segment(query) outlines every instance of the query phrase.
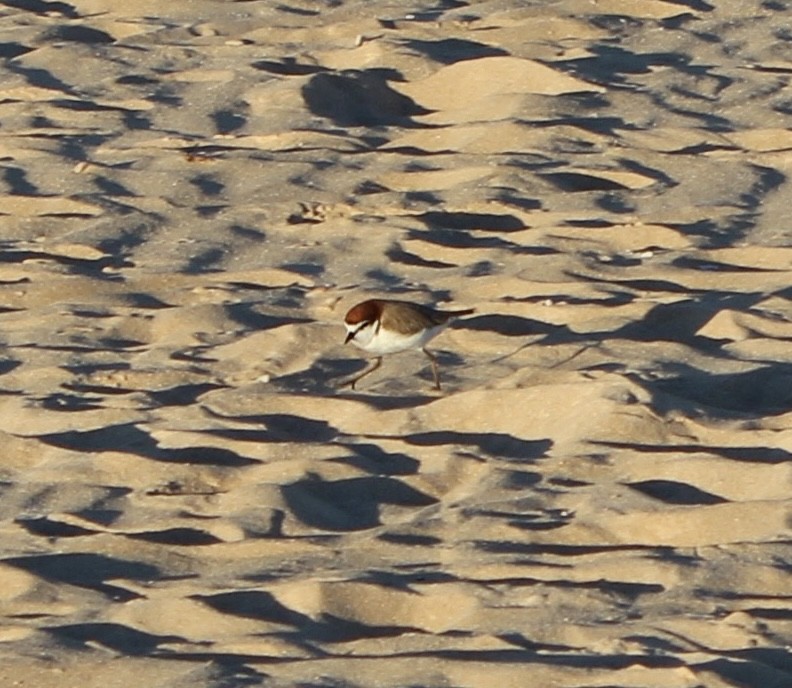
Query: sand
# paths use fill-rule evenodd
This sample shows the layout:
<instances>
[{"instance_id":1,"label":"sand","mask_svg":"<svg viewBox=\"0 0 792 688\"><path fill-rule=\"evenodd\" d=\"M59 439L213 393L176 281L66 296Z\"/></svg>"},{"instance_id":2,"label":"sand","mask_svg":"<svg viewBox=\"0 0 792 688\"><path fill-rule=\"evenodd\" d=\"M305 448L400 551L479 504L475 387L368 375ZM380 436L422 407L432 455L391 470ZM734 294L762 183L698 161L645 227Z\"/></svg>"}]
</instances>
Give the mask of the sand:
<instances>
[{"instance_id":1,"label":"sand","mask_svg":"<svg viewBox=\"0 0 792 688\"><path fill-rule=\"evenodd\" d=\"M36 687L571 688L787 688L792 685L792 236L789 207L792 146L790 2L674 0L493 0L442 3L173 0L33 0L1 3L0 220L0 439L0 686ZM353 391L338 384L367 365L365 354L343 343L342 316L357 300L388 297L475 311L434 340L445 389L435 393L427 359L418 351L391 356Z\"/></svg>"}]
</instances>

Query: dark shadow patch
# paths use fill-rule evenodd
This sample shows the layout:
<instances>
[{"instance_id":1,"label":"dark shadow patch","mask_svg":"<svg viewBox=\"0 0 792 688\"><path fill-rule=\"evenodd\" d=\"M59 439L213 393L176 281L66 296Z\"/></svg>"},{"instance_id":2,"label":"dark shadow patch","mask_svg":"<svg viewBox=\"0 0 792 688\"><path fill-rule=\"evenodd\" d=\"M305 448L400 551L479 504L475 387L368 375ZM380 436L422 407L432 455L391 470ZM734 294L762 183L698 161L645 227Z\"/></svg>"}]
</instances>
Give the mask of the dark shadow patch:
<instances>
[{"instance_id":1,"label":"dark shadow patch","mask_svg":"<svg viewBox=\"0 0 792 688\"><path fill-rule=\"evenodd\" d=\"M331 442L338 438L340 434L336 428L325 422L291 414L262 414L250 416L230 416L235 421L264 427L260 429L249 430L236 428L222 429L210 429L202 431L207 434L232 439L236 441L265 442L317 442L326 443ZM217 416L225 419L229 416ZM215 415L209 410L210 415Z\"/></svg>"},{"instance_id":2,"label":"dark shadow patch","mask_svg":"<svg viewBox=\"0 0 792 688\"><path fill-rule=\"evenodd\" d=\"M640 291L657 292L666 292L674 294L705 294L708 290L700 290L692 289L677 283L659 279L633 279L629 280L613 280L612 284L616 284ZM584 279L581 275L581 279Z\"/></svg>"},{"instance_id":3,"label":"dark shadow patch","mask_svg":"<svg viewBox=\"0 0 792 688\"><path fill-rule=\"evenodd\" d=\"M268 383L277 389L297 393L319 396L331 395L337 391L337 383L339 378L349 374L349 360L319 359L310 368L272 379Z\"/></svg>"},{"instance_id":4,"label":"dark shadow patch","mask_svg":"<svg viewBox=\"0 0 792 688\"><path fill-rule=\"evenodd\" d=\"M634 443L612 442L589 440L591 444L616 448L651 454L664 453L694 453L713 454L727 459L749 463L778 464L792 461L792 452L780 448L764 447L726 447L698 444L686 445L682 444L664 445Z\"/></svg>"},{"instance_id":5,"label":"dark shadow patch","mask_svg":"<svg viewBox=\"0 0 792 688\"><path fill-rule=\"evenodd\" d=\"M8 187L8 192L11 195L28 196L40 196L40 189L27 180L27 172L21 168L11 167L4 167L2 174L3 180Z\"/></svg>"},{"instance_id":6,"label":"dark shadow patch","mask_svg":"<svg viewBox=\"0 0 792 688\"><path fill-rule=\"evenodd\" d=\"M226 251L218 247L211 247L195 255L189 257L187 263L181 271L188 274L198 274L210 272L219 272L222 268L223 261L228 257Z\"/></svg>"},{"instance_id":7,"label":"dark shadow patch","mask_svg":"<svg viewBox=\"0 0 792 688\"><path fill-rule=\"evenodd\" d=\"M221 489L207 486L197 486L189 485L177 480L170 480L152 487L146 490L145 494L152 496L163 497L188 496L210 496L222 493Z\"/></svg>"},{"instance_id":8,"label":"dark shadow patch","mask_svg":"<svg viewBox=\"0 0 792 688\"><path fill-rule=\"evenodd\" d=\"M674 365L674 374L662 379L636 381L653 394L653 403L659 409L671 410L679 400L691 402L710 412L717 409L753 416L776 416L792 410L792 364L776 363L741 373L713 373L682 363Z\"/></svg>"},{"instance_id":9,"label":"dark shadow patch","mask_svg":"<svg viewBox=\"0 0 792 688\"><path fill-rule=\"evenodd\" d=\"M586 556L608 552L625 551L645 551L646 547L639 545L572 545L540 544L523 541L497 540L474 540L472 544L481 551L493 554L528 555L532 556L551 555L569 557Z\"/></svg>"},{"instance_id":10,"label":"dark shadow patch","mask_svg":"<svg viewBox=\"0 0 792 688\"><path fill-rule=\"evenodd\" d=\"M251 66L256 69L270 73L285 76L303 76L330 71L326 68L318 65L302 63L298 63L294 57L283 57L281 61L261 60L254 62Z\"/></svg>"},{"instance_id":11,"label":"dark shadow patch","mask_svg":"<svg viewBox=\"0 0 792 688\"><path fill-rule=\"evenodd\" d=\"M364 180L354 189L353 193L355 196L362 195L371 195L390 192L392 190L379 183L369 180Z\"/></svg>"},{"instance_id":12,"label":"dark shadow patch","mask_svg":"<svg viewBox=\"0 0 792 688\"><path fill-rule=\"evenodd\" d=\"M175 307L171 304L169 304L150 294L131 292L123 296L124 299L131 307L145 309L161 309Z\"/></svg>"},{"instance_id":13,"label":"dark shadow patch","mask_svg":"<svg viewBox=\"0 0 792 688\"><path fill-rule=\"evenodd\" d=\"M51 105L60 109L77 112L112 112L116 113L123 109L116 106L106 105L86 100L81 100L77 98L60 98L49 101Z\"/></svg>"},{"instance_id":14,"label":"dark shadow patch","mask_svg":"<svg viewBox=\"0 0 792 688\"><path fill-rule=\"evenodd\" d=\"M488 276L496 274L500 269L499 265L487 260L482 260L470 265L465 271L465 277L477 277Z\"/></svg>"},{"instance_id":15,"label":"dark shadow patch","mask_svg":"<svg viewBox=\"0 0 792 688\"><path fill-rule=\"evenodd\" d=\"M351 391L341 393L337 396L344 398L354 399L380 410L412 409L435 402L437 397L430 394L411 394L394 396L393 394L379 394L367 390L363 392ZM351 374L352 370L348 369L345 375ZM355 370L357 373L362 367ZM442 366L442 359L440 363Z\"/></svg>"},{"instance_id":16,"label":"dark shadow patch","mask_svg":"<svg viewBox=\"0 0 792 688\"><path fill-rule=\"evenodd\" d=\"M590 56L562 61L555 61L552 66L570 72L583 79L612 86L629 86L629 82L625 75L647 74L659 68L669 69L701 79L711 79L717 82L717 87L720 91L733 83L733 78L710 72L708 65L695 64L691 56L678 52L666 52L636 53L618 45L603 43L589 46ZM623 15L602 15L592 19L593 23L616 33L625 28L628 23L638 21ZM727 120L713 117L710 121L714 123L717 119L723 123Z\"/></svg>"},{"instance_id":17,"label":"dark shadow patch","mask_svg":"<svg viewBox=\"0 0 792 688\"><path fill-rule=\"evenodd\" d=\"M197 188L203 195L211 197L217 196L221 196L226 186L221 182L212 174L199 174L190 179L189 183Z\"/></svg>"},{"instance_id":18,"label":"dark shadow patch","mask_svg":"<svg viewBox=\"0 0 792 688\"><path fill-rule=\"evenodd\" d=\"M157 406L186 406L195 403L199 397L208 392L217 389L223 388L223 385L208 383L199 383L195 384L188 384L166 389L154 391L147 390L146 394Z\"/></svg>"},{"instance_id":19,"label":"dark shadow patch","mask_svg":"<svg viewBox=\"0 0 792 688\"><path fill-rule=\"evenodd\" d=\"M409 653L404 653L402 657L412 656L425 658L431 656L443 661L464 662L475 662L487 665L493 665L501 663L526 665L531 664L562 667L568 670L573 669L590 671L597 670L609 670L613 671L633 669L637 666L658 669L677 669L687 666L685 660L675 657L653 656L628 653L621 654L617 653L605 655L583 654L577 649L569 653L537 653L525 650L444 650Z\"/></svg>"},{"instance_id":20,"label":"dark shadow patch","mask_svg":"<svg viewBox=\"0 0 792 688\"><path fill-rule=\"evenodd\" d=\"M330 442L338 437L339 431L328 423L324 421L315 420L291 414L263 414L256 418L265 425L272 437L279 441L295 441L302 442L306 441L319 442Z\"/></svg>"},{"instance_id":21,"label":"dark shadow patch","mask_svg":"<svg viewBox=\"0 0 792 688\"><path fill-rule=\"evenodd\" d=\"M641 320L632 322L612 332L607 338L612 339L625 339L637 341L671 341L684 343L703 350L711 350L719 348L723 341L695 334L718 313L724 310L747 310L765 297L760 293L740 293L707 292L699 298L658 305L648 311Z\"/></svg>"},{"instance_id":22,"label":"dark shadow patch","mask_svg":"<svg viewBox=\"0 0 792 688\"><path fill-rule=\"evenodd\" d=\"M107 350L130 349L138 349L146 346L147 342L139 340L126 339L114 337L103 337L98 340L98 342L101 346L100 348Z\"/></svg>"},{"instance_id":23,"label":"dark shadow patch","mask_svg":"<svg viewBox=\"0 0 792 688\"><path fill-rule=\"evenodd\" d=\"M696 671L710 672L724 681L727 685L751 687L772 688L788 688L792 683L792 672L790 668L790 657L788 648L768 649L741 651L730 653L738 656L723 657L700 663L696 665ZM748 652L753 653L754 659L750 660L743 655ZM768 667L768 659L773 663Z\"/></svg>"},{"instance_id":24,"label":"dark shadow patch","mask_svg":"<svg viewBox=\"0 0 792 688\"><path fill-rule=\"evenodd\" d=\"M315 115L330 119L337 125L342 127L399 125L404 126L415 126L410 118L432 112L420 106L411 99L390 88L387 81L396 76L385 70L369 69L371 70L349 70L338 73L317 73L302 88L302 94L307 108Z\"/></svg>"},{"instance_id":25,"label":"dark shadow patch","mask_svg":"<svg viewBox=\"0 0 792 688\"><path fill-rule=\"evenodd\" d=\"M547 439L535 440L526 440L503 433L469 433L449 431L436 431L405 435L403 439L407 444L417 446L433 446L454 445L475 446L482 452L501 459L524 461L533 461L544 458L553 444L552 440ZM368 435L368 437L379 437L377 436Z\"/></svg>"},{"instance_id":26,"label":"dark shadow patch","mask_svg":"<svg viewBox=\"0 0 792 688\"><path fill-rule=\"evenodd\" d=\"M372 282L376 283L382 287L380 290L386 292L395 293L400 290L406 291L404 284L406 281L404 277L384 269L376 268L365 272L364 277Z\"/></svg>"},{"instance_id":27,"label":"dark shadow patch","mask_svg":"<svg viewBox=\"0 0 792 688\"><path fill-rule=\"evenodd\" d=\"M122 580L151 581L161 579L161 572L157 567L136 561L120 559L99 554L75 553L77 554L48 554L3 558L3 563L23 570L48 580L94 590L118 601L127 601L140 598L141 595L105 582L117 579Z\"/></svg>"},{"instance_id":28,"label":"dark shadow patch","mask_svg":"<svg viewBox=\"0 0 792 688\"><path fill-rule=\"evenodd\" d=\"M326 271L326 267L316 262L301 262L299 263L284 263L279 266L281 269L301 275L305 275L315 277L321 275Z\"/></svg>"},{"instance_id":29,"label":"dark shadow patch","mask_svg":"<svg viewBox=\"0 0 792 688\"><path fill-rule=\"evenodd\" d=\"M433 260L429 260L415 254L406 251L397 246L393 246L386 251L386 256L391 263L397 263L405 265L440 269L457 267L456 264Z\"/></svg>"},{"instance_id":30,"label":"dark shadow patch","mask_svg":"<svg viewBox=\"0 0 792 688\"><path fill-rule=\"evenodd\" d=\"M13 521L33 535L50 538L65 538L92 535L99 531L70 524L46 517L37 517L33 518L19 518Z\"/></svg>"},{"instance_id":31,"label":"dark shadow patch","mask_svg":"<svg viewBox=\"0 0 792 688\"><path fill-rule=\"evenodd\" d=\"M141 74L127 74L117 78L116 83L120 85L139 86L149 87L150 86L158 86L161 82L157 79Z\"/></svg>"},{"instance_id":32,"label":"dark shadow patch","mask_svg":"<svg viewBox=\"0 0 792 688\"><path fill-rule=\"evenodd\" d=\"M228 205L223 202L219 202L215 204L201 205L195 206L196 214L201 218L213 218L221 214L227 209ZM224 254L225 252L220 249L212 249L208 251L204 254L216 253L217 254Z\"/></svg>"},{"instance_id":33,"label":"dark shadow patch","mask_svg":"<svg viewBox=\"0 0 792 688\"><path fill-rule=\"evenodd\" d=\"M298 634L298 639L321 643L329 643L350 642L358 640L377 638L398 637L410 633L421 633L419 628L390 625L369 625L325 613L319 621L301 629Z\"/></svg>"},{"instance_id":34,"label":"dark shadow patch","mask_svg":"<svg viewBox=\"0 0 792 688\"><path fill-rule=\"evenodd\" d=\"M565 510L554 510L554 509L535 511L525 513L517 510L467 508L462 510L465 517L475 517L494 518L505 523L514 528L527 531L547 531L559 529L569 524L575 515Z\"/></svg>"},{"instance_id":35,"label":"dark shadow patch","mask_svg":"<svg viewBox=\"0 0 792 688\"><path fill-rule=\"evenodd\" d=\"M591 590L598 591L617 598L621 598L620 601L632 603L641 596L665 593L666 587L660 584L601 579L593 581L585 581L567 580L561 577L554 580L550 580L527 577L515 577L507 579L496 579L491 582L500 583L508 581L511 586L541 586L550 588Z\"/></svg>"},{"instance_id":36,"label":"dark shadow patch","mask_svg":"<svg viewBox=\"0 0 792 688\"><path fill-rule=\"evenodd\" d=\"M80 16L73 4L63 2L42 0L2 0L2 5L38 14L46 14L51 13L56 14L60 14L69 19L78 19Z\"/></svg>"},{"instance_id":37,"label":"dark shadow patch","mask_svg":"<svg viewBox=\"0 0 792 688\"><path fill-rule=\"evenodd\" d=\"M88 275L97 279L108 281L118 281L117 277L106 273L104 269L108 267L120 268L133 265L126 261L122 257L114 255L107 255L97 259L83 259L55 254L44 251L8 249L10 250L0 250L0 263L22 263L29 260L49 260L65 267L73 274Z\"/></svg>"},{"instance_id":38,"label":"dark shadow patch","mask_svg":"<svg viewBox=\"0 0 792 688\"><path fill-rule=\"evenodd\" d=\"M508 241L499 236L473 236L470 232L463 230L434 227L428 231L408 230L407 235L409 240L425 242L436 245L457 248L476 248L499 249L508 251L514 255L555 255L561 253L559 249L543 246L529 246Z\"/></svg>"},{"instance_id":39,"label":"dark shadow patch","mask_svg":"<svg viewBox=\"0 0 792 688\"><path fill-rule=\"evenodd\" d=\"M12 371L21 365L22 365L22 362L17 360L0 360L0 375L4 375Z\"/></svg>"},{"instance_id":40,"label":"dark shadow patch","mask_svg":"<svg viewBox=\"0 0 792 688\"><path fill-rule=\"evenodd\" d=\"M629 201L625 195L614 192L609 192L603 194L595 200L596 206L610 213L618 214L633 213L637 212L636 207ZM640 259L634 262L630 261L629 264L640 264ZM627 262L623 257L619 257L623 262Z\"/></svg>"},{"instance_id":41,"label":"dark shadow patch","mask_svg":"<svg viewBox=\"0 0 792 688\"><path fill-rule=\"evenodd\" d=\"M96 175L92 180L97 189L104 194L111 196L130 197L136 197L135 193L131 191L121 184L102 175Z\"/></svg>"},{"instance_id":42,"label":"dark shadow patch","mask_svg":"<svg viewBox=\"0 0 792 688\"><path fill-rule=\"evenodd\" d=\"M102 399L95 397L91 398L83 395L76 395L57 392L37 400L41 407L47 410L63 412L76 412L99 409L104 406Z\"/></svg>"},{"instance_id":43,"label":"dark shadow patch","mask_svg":"<svg viewBox=\"0 0 792 688\"><path fill-rule=\"evenodd\" d=\"M18 43L12 42L4 42L0 44L0 58L9 59L15 58L30 52L35 49Z\"/></svg>"},{"instance_id":44,"label":"dark shadow patch","mask_svg":"<svg viewBox=\"0 0 792 688\"><path fill-rule=\"evenodd\" d=\"M411 534L387 533L378 535L376 539L393 544L403 545L407 547L434 547L443 544L443 540L437 537Z\"/></svg>"},{"instance_id":45,"label":"dark shadow patch","mask_svg":"<svg viewBox=\"0 0 792 688\"><path fill-rule=\"evenodd\" d=\"M657 479L625 484L629 487L648 496L668 504L683 505L709 505L725 503L729 501L717 495L701 490L690 484L668 480Z\"/></svg>"},{"instance_id":46,"label":"dark shadow patch","mask_svg":"<svg viewBox=\"0 0 792 688\"><path fill-rule=\"evenodd\" d=\"M130 539L154 543L181 546L204 546L219 543L223 541L205 530L185 527L177 527L168 529L156 531L149 531L133 533L125 533L124 535Z\"/></svg>"},{"instance_id":47,"label":"dark shadow patch","mask_svg":"<svg viewBox=\"0 0 792 688\"><path fill-rule=\"evenodd\" d=\"M430 41L415 39L409 39L402 42L404 46L441 64L451 64L462 61L497 56L506 56L510 53L504 49L474 41L454 38Z\"/></svg>"},{"instance_id":48,"label":"dark shadow patch","mask_svg":"<svg viewBox=\"0 0 792 688\"><path fill-rule=\"evenodd\" d=\"M232 304L225 307L224 311L227 317L233 321L242 325L246 328L257 332L272 329L285 325L313 322L310 318L293 317L285 316L275 316L262 313L257 310L258 304L247 302Z\"/></svg>"},{"instance_id":49,"label":"dark shadow patch","mask_svg":"<svg viewBox=\"0 0 792 688\"><path fill-rule=\"evenodd\" d=\"M409 16L410 23L417 22L437 22L446 11L465 7L469 5L469 0L436 0L435 4L419 10L412 9Z\"/></svg>"},{"instance_id":50,"label":"dark shadow patch","mask_svg":"<svg viewBox=\"0 0 792 688\"><path fill-rule=\"evenodd\" d=\"M235 224L229 227L230 232L244 239L257 242L263 241L267 238L265 232L257 228L253 228ZM257 289L262 287L259 285L250 285Z\"/></svg>"},{"instance_id":51,"label":"dark shadow patch","mask_svg":"<svg viewBox=\"0 0 792 688\"><path fill-rule=\"evenodd\" d=\"M47 70L38 68L30 68L25 66L19 62L12 60L6 63L6 68L10 71L23 77L30 85L47 89L76 97L78 97L71 85L61 80ZM45 118L41 118L47 123L33 124L33 126L56 126Z\"/></svg>"},{"instance_id":52,"label":"dark shadow patch","mask_svg":"<svg viewBox=\"0 0 792 688\"><path fill-rule=\"evenodd\" d=\"M91 507L73 513L81 518L96 524L103 528L107 528L111 526L123 516L123 511L116 508L101 508L110 500L118 499L128 495L134 491L130 488L114 488L108 495L100 500Z\"/></svg>"},{"instance_id":53,"label":"dark shadow patch","mask_svg":"<svg viewBox=\"0 0 792 688\"><path fill-rule=\"evenodd\" d=\"M625 640L637 643L648 650L654 653L671 654L677 654L687 651L687 645L678 642L676 643L666 638L662 638L653 636L633 634L625 637Z\"/></svg>"},{"instance_id":54,"label":"dark shadow patch","mask_svg":"<svg viewBox=\"0 0 792 688\"><path fill-rule=\"evenodd\" d=\"M540 651L550 652L569 651L575 649L571 646L555 644L542 643L531 640L520 633L513 632L511 633L505 633L496 635L497 638L513 645L533 652Z\"/></svg>"},{"instance_id":55,"label":"dark shadow patch","mask_svg":"<svg viewBox=\"0 0 792 688\"><path fill-rule=\"evenodd\" d=\"M358 582L366 583L383 588L411 593L415 594L412 585L426 583L438 584L449 583L456 583L460 581L460 577L454 574L438 570L430 570L420 565L408 565L396 571L390 571L379 569L362 571L355 575L352 579Z\"/></svg>"},{"instance_id":56,"label":"dark shadow patch","mask_svg":"<svg viewBox=\"0 0 792 688\"><path fill-rule=\"evenodd\" d=\"M653 167L650 167L638 161L623 157L616 160L625 169L629 171L646 177L668 188L674 187L680 185L677 181L661 170Z\"/></svg>"},{"instance_id":57,"label":"dark shadow patch","mask_svg":"<svg viewBox=\"0 0 792 688\"><path fill-rule=\"evenodd\" d=\"M746 607L742 610L752 617L758 619L784 621L788 622L792 621L792 609L781 609L770 606L770 607L758 607ZM756 599L753 595L749 598Z\"/></svg>"},{"instance_id":58,"label":"dark shadow patch","mask_svg":"<svg viewBox=\"0 0 792 688\"><path fill-rule=\"evenodd\" d=\"M421 463L407 454L388 452L375 444L343 444L344 448L351 452L350 455L332 460L337 463L349 465L373 475L413 475L418 473Z\"/></svg>"},{"instance_id":59,"label":"dark shadow patch","mask_svg":"<svg viewBox=\"0 0 792 688\"><path fill-rule=\"evenodd\" d=\"M298 628L306 628L315 622L309 617L301 613L294 611L280 603L272 594L262 591L254 590L252 591L238 591L206 595L193 595L189 597L221 613L239 617L246 618Z\"/></svg>"},{"instance_id":60,"label":"dark shadow patch","mask_svg":"<svg viewBox=\"0 0 792 688\"><path fill-rule=\"evenodd\" d=\"M407 191L403 196L405 203L410 206L416 206L422 204L429 206L433 206L442 205L444 201L441 196L433 192L422 190L420 191Z\"/></svg>"},{"instance_id":61,"label":"dark shadow patch","mask_svg":"<svg viewBox=\"0 0 792 688\"><path fill-rule=\"evenodd\" d=\"M639 18L625 14L593 14L586 17L593 26L606 31L612 36L622 36L639 29L645 23Z\"/></svg>"},{"instance_id":62,"label":"dark shadow patch","mask_svg":"<svg viewBox=\"0 0 792 688\"><path fill-rule=\"evenodd\" d=\"M502 484L504 489L515 490L525 490L534 487L542 482L543 476L539 473L531 471L510 471L507 475ZM562 485L561 481L550 479L548 482L552 484Z\"/></svg>"},{"instance_id":63,"label":"dark shadow patch","mask_svg":"<svg viewBox=\"0 0 792 688\"><path fill-rule=\"evenodd\" d=\"M484 316L475 316L466 318L460 326L473 331L483 331L494 332L504 336L513 337L524 337L540 335L558 335L570 333L569 329L563 325L556 325L520 316L492 314Z\"/></svg>"},{"instance_id":64,"label":"dark shadow patch","mask_svg":"<svg viewBox=\"0 0 792 688\"><path fill-rule=\"evenodd\" d=\"M156 653L158 646L163 643L185 643L187 639L177 636L162 636L146 633L121 624L109 623L84 623L79 624L45 627L47 631L60 641L81 646L96 645L107 647L126 656L146 656Z\"/></svg>"},{"instance_id":65,"label":"dark shadow patch","mask_svg":"<svg viewBox=\"0 0 792 688\"><path fill-rule=\"evenodd\" d=\"M768 269L759 267L735 265L711 260L699 259L687 256L682 256L672 260L671 265L678 268L701 271L743 273L770 272L778 272L779 270Z\"/></svg>"},{"instance_id":66,"label":"dark shadow patch","mask_svg":"<svg viewBox=\"0 0 792 688\"><path fill-rule=\"evenodd\" d=\"M542 303L546 302L559 303L566 305L595 305L606 308L622 306L634 302L638 297L637 295L626 291L611 291L607 296L587 297L576 296L569 294L537 294L526 297L501 297L502 301L508 303ZM543 324L544 328L538 328L543 333L548 333L552 330L544 331L549 327L553 328L558 327L541 321L531 321ZM493 317L513 317L511 316L497 316Z\"/></svg>"},{"instance_id":67,"label":"dark shadow patch","mask_svg":"<svg viewBox=\"0 0 792 688\"><path fill-rule=\"evenodd\" d=\"M550 478L547 482L551 485L556 485L560 487L567 488L586 487L592 485L592 482L569 478L560 478Z\"/></svg>"},{"instance_id":68,"label":"dark shadow patch","mask_svg":"<svg viewBox=\"0 0 792 688\"><path fill-rule=\"evenodd\" d=\"M431 211L415 216L431 228L435 227L462 230L477 230L501 232L512 232L524 230L526 226L519 217L507 214L473 213L465 212Z\"/></svg>"},{"instance_id":69,"label":"dark shadow patch","mask_svg":"<svg viewBox=\"0 0 792 688\"><path fill-rule=\"evenodd\" d=\"M370 529L381 525L379 514L382 505L389 504L405 507L423 507L435 504L438 500L390 477L365 477L326 482L315 476L281 486L281 493L294 516L307 525L329 531L346 532Z\"/></svg>"},{"instance_id":70,"label":"dark shadow patch","mask_svg":"<svg viewBox=\"0 0 792 688\"><path fill-rule=\"evenodd\" d=\"M497 193L495 200L505 205L514 207L526 211L538 210L542 208L542 204L540 200L533 198L528 198L516 195L515 190L502 190Z\"/></svg>"},{"instance_id":71,"label":"dark shadow patch","mask_svg":"<svg viewBox=\"0 0 792 688\"><path fill-rule=\"evenodd\" d=\"M299 16L307 16L311 17L320 15L320 10L314 10L297 7L280 3L276 7L277 10L282 12Z\"/></svg>"},{"instance_id":72,"label":"dark shadow patch","mask_svg":"<svg viewBox=\"0 0 792 688\"><path fill-rule=\"evenodd\" d=\"M257 464L257 460L247 458L229 450L215 447L161 448L151 436L132 422L93 430L81 431L67 431L37 436L39 440L46 445L59 447L73 451L94 453L99 452L118 452L136 455L159 462L238 467Z\"/></svg>"},{"instance_id":73,"label":"dark shadow patch","mask_svg":"<svg viewBox=\"0 0 792 688\"><path fill-rule=\"evenodd\" d=\"M580 173L572 172L556 172L554 173L543 173L538 175L549 182L559 190L565 192L571 193L595 191L603 191L626 190L628 187L615 181L602 177Z\"/></svg>"},{"instance_id":74,"label":"dark shadow patch","mask_svg":"<svg viewBox=\"0 0 792 688\"><path fill-rule=\"evenodd\" d=\"M675 5L699 12L711 12L715 10L715 6L703 0L664 0L669 4ZM681 16L691 18L686 12Z\"/></svg>"},{"instance_id":75,"label":"dark shadow patch","mask_svg":"<svg viewBox=\"0 0 792 688\"><path fill-rule=\"evenodd\" d=\"M230 110L219 110L212 113L211 115L216 131L220 134L227 134L238 130L244 127L247 122L247 118L242 114L236 111Z\"/></svg>"},{"instance_id":76,"label":"dark shadow patch","mask_svg":"<svg viewBox=\"0 0 792 688\"><path fill-rule=\"evenodd\" d=\"M715 248L733 246L742 240L754 230L764 214L763 210L765 199L772 193L776 192L787 180L787 176L775 168L768 168L757 165L750 165L751 169L756 175L755 179L748 190L740 194L737 204L743 212L728 216L718 221L704 220L687 226L688 231L702 236L706 240L700 244L702 248L713 247Z\"/></svg>"},{"instance_id":77,"label":"dark shadow patch","mask_svg":"<svg viewBox=\"0 0 792 688\"><path fill-rule=\"evenodd\" d=\"M206 354L206 351L212 347L204 346L197 346L195 347L190 347L179 351L175 351L168 356L173 360L186 362L194 364L205 363L214 363L219 360Z\"/></svg>"},{"instance_id":78,"label":"dark shadow patch","mask_svg":"<svg viewBox=\"0 0 792 688\"><path fill-rule=\"evenodd\" d=\"M92 45L101 44L109 44L115 42L115 38L104 31L87 26L70 24L57 24L46 29L41 36L42 40L57 42L62 41L80 43Z\"/></svg>"}]
</instances>

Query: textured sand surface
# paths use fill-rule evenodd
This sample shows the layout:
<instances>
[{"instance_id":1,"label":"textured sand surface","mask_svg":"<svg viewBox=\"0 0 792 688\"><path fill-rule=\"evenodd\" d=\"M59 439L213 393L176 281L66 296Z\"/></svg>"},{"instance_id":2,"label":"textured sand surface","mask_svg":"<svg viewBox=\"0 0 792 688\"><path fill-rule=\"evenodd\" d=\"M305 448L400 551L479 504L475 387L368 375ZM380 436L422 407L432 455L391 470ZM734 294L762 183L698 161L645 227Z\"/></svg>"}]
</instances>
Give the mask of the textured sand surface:
<instances>
[{"instance_id":1,"label":"textured sand surface","mask_svg":"<svg viewBox=\"0 0 792 688\"><path fill-rule=\"evenodd\" d=\"M0 3L0 457L0 686L210 688L246 686L321 688L789 688L792 684L792 182L792 3L785 1L613 0L391 2L387 1L9 0ZM477 310L435 340L445 390L434 393L427 359L418 351L392 356L354 392L337 384L367 365L362 352L342 345L345 309L374 295Z\"/></svg>"}]
</instances>

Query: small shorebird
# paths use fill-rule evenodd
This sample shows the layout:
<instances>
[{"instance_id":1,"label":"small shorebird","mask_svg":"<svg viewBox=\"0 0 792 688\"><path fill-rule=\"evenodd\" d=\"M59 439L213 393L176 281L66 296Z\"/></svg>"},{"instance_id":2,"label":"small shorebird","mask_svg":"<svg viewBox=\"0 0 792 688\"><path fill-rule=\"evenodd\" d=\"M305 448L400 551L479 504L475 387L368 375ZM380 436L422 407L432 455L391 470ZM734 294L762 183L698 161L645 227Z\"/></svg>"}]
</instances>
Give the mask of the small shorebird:
<instances>
[{"instance_id":1,"label":"small shorebird","mask_svg":"<svg viewBox=\"0 0 792 688\"><path fill-rule=\"evenodd\" d=\"M420 348L431 362L435 389L440 389L440 382L436 357L424 348L426 344L446 328L452 318L472 314L474 309L451 311L436 310L425 306L397 300L372 299L360 303L349 310L345 317L344 322L347 332L345 343L352 342L361 349L377 355L374 365L344 384L354 389L357 382L380 367L383 355Z\"/></svg>"}]
</instances>

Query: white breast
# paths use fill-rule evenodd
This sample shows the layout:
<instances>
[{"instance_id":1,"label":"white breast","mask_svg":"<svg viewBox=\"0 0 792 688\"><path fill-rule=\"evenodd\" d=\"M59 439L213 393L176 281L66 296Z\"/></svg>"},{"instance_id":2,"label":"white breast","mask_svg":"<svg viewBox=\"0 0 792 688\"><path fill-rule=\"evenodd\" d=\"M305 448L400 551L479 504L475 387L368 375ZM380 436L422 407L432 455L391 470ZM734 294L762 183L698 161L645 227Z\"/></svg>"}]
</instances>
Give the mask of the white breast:
<instances>
[{"instance_id":1,"label":"white breast","mask_svg":"<svg viewBox=\"0 0 792 688\"><path fill-rule=\"evenodd\" d=\"M377 329L376 325L369 326L360 331L352 341L355 345L364 350L377 355L383 355L413 349L423 348L427 343L441 332L447 326L443 324L412 334L404 334L393 332L382 327ZM347 326L348 330L355 329Z\"/></svg>"}]
</instances>

